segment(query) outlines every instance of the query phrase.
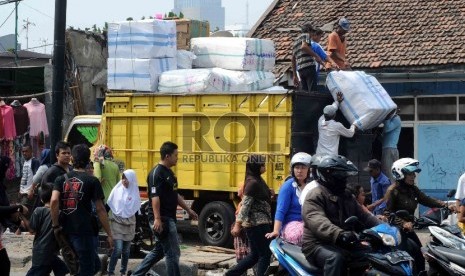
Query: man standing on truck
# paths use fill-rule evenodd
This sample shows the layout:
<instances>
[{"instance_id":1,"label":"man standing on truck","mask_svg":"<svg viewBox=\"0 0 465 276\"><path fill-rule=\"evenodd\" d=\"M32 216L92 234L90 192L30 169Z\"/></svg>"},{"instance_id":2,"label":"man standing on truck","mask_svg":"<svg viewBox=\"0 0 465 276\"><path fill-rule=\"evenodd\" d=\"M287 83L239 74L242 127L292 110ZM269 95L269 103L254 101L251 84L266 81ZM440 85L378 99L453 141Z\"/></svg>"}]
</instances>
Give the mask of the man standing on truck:
<instances>
[{"instance_id":1,"label":"man standing on truck","mask_svg":"<svg viewBox=\"0 0 465 276\"><path fill-rule=\"evenodd\" d=\"M392 165L395 161L399 159L399 154L397 146L401 130L401 120L397 113L397 108L388 114L384 122L382 137L382 161L381 159L383 173L384 172L393 182L394 178L391 169Z\"/></svg>"},{"instance_id":2,"label":"man standing on truck","mask_svg":"<svg viewBox=\"0 0 465 276\"><path fill-rule=\"evenodd\" d=\"M148 193L151 205L148 212L149 222L152 228L157 241L154 248L146 256L142 262L131 275L136 276L141 276L146 274L154 264L166 256L166 275L175 276L180 276L179 264L180 250L176 224L176 216L177 204L186 210L190 217L196 220L198 219L196 212L189 208L177 191L178 187L177 179L170 167L176 166L178 158L178 146L172 142L164 142L160 149L161 160L150 172L147 177L148 189Z\"/></svg>"},{"instance_id":3,"label":"man standing on truck","mask_svg":"<svg viewBox=\"0 0 465 276\"><path fill-rule=\"evenodd\" d=\"M293 75L294 83L295 87L299 87L300 90L311 92L313 87L314 91L316 87L317 76L316 71L316 65L315 61L323 65L325 64L322 59L312 50L310 37L314 29L311 24L307 23L308 24L303 25L301 29L302 33L299 37L294 44L293 48L292 63Z\"/></svg>"},{"instance_id":4,"label":"man standing on truck","mask_svg":"<svg viewBox=\"0 0 465 276\"><path fill-rule=\"evenodd\" d=\"M350 28L350 22L345 18L340 18L337 24L336 28L328 37L328 43L327 48L328 54L334 61L338 66L342 70L346 69L350 69L350 64L346 56L347 42L345 35L349 32Z\"/></svg>"},{"instance_id":5,"label":"man standing on truck","mask_svg":"<svg viewBox=\"0 0 465 276\"><path fill-rule=\"evenodd\" d=\"M341 135L350 138L354 136L356 126L354 122L349 129L346 129L341 123L334 120L337 111L340 103L343 101L343 96L342 92L337 92L337 100L331 105L326 106L323 111L324 114L319 118L318 123L318 128L319 136L316 154L323 155L331 154L336 156L338 153L339 141Z\"/></svg>"}]
</instances>

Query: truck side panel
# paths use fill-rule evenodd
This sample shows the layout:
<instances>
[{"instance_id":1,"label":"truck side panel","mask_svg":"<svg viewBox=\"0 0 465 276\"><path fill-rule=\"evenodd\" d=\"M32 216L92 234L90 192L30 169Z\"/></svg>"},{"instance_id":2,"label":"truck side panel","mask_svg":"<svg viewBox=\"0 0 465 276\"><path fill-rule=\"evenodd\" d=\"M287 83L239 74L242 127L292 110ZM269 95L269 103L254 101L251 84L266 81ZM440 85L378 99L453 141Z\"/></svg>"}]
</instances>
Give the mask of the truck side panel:
<instances>
[{"instance_id":1,"label":"truck side panel","mask_svg":"<svg viewBox=\"0 0 465 276\"><path fill-rule=\"evenodd\" d=\"M146 177L149 171L159 160L159 148L164 141L172 141L179 145L179 161L174 169L181 189L214 191L235 192L243 181L247 156L251 153L258 153L268 155L267 172L264 177L268 184L277 191L289 172L290 137L292 98L289 94L247 94L169 95L137 94L109 94L106 99L104 118L105 124L103 138L113 150L116 159L122 160L127 168L135 168L140 186L146 186Z\"/></svg>"}]
</instances>

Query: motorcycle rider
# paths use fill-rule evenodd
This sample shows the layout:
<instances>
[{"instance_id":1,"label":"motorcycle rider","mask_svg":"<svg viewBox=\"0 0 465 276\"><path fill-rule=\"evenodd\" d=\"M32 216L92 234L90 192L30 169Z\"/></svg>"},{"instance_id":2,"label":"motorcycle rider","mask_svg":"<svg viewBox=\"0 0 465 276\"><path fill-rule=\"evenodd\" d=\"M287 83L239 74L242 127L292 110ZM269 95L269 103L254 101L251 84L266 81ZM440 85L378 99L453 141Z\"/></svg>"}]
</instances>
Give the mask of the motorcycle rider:
<instances>
[{"instance_id":1,"label":"motorcycle rider","mask_svg":"<svg viewBox=\"0 0 465 276\"><path fill-rule=\"evenodd\" d=\"M421 172L418 160L411 158L401 158L393 163L392 168L392 174L396 181L395 184L391 185L388 189L385 196L386 203L385 216L389 217L390 214L400 210L407 210L410 217L396 218L395 222L402 231L402 242L400 248L406 251L414 258L415 262L414 270L418 273L425 270L425 260L421 252L421 243L417 235L413 230L413 219L414 213L419 203L427 207L447 207L446 202L432 198L423 193L415 184L416 173ZM453 211L453 206L450 206Z\"/></svg>"},{"instance_id":2,"label":"motorcycle rider","mask_svg":"<svg viewBox=\"0 0 465 276\"><path fill-rule=\"evenodd\" d=\"M347 265L352 261L356 261L363 260L363 256L366 251L356 243L357 239L355 232L345 229L344 221L351 216L356 216L365 227L372 227L382 222L370 213L364 212L362 208L357 202L353 195L346 188L347 180L348 176L359 174L356 166L349 160L343 156L337 155L327 155L322 158L317 166L318 186L313 189L306 197L303 206L302 215L304 222L304 230L302 251L308 261L320 268L324 269L324 275L344 275L347 270Z\"/></svg>"}]
</instances>

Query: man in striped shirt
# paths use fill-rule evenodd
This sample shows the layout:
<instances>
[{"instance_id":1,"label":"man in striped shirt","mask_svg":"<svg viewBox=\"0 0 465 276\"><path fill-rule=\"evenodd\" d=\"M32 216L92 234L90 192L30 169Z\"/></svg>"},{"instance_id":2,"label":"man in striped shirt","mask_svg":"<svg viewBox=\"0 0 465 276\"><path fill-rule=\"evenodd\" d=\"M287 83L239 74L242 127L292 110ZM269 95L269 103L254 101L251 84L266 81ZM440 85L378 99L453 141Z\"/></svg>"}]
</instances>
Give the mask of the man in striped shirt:
<instances>
[{"instance_id":1,"label":"man in striped shirt","mask_svg":"<svg viewBox=\"0 0 465 276\"><path fill-rule=\"evenodd\" d=\"M313 83L317 81L316 70L316 62L324 65L323 60L312 50L311 45L311 34L314 30L313 25L306 23L302 28L302 33L299 37L294 44L293 49L292 63L293 75L294 83L295 87L299 87L300 90L305 91L311 92L312 86L316 88L316 84Z\"/></svg>"}]
</instances>

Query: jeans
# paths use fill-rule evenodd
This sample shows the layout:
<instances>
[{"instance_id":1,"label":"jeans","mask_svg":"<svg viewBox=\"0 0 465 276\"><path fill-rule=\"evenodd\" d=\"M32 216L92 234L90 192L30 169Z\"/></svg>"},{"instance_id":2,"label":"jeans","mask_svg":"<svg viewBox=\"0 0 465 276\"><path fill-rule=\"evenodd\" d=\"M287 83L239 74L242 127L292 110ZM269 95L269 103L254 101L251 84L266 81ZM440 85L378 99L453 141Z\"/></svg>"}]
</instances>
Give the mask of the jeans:
<instances>
[{"instance_id":1,"label":"jeans","mask_svg":"<svg viewBox=\"0 0 465 276\"><path fill-rule=\"evenodd\" d=\"M301 80L300 85L300 90L310 92L318 90L317 89L317 83L318 79L317 78L316 67L317 66L314 65L307 67L298 71Z\"/></svg>"},{"instance_id":2,"label":"jeans","mask_svg":"<svg viewBox=\"0 0 465 276\"><path fill-rule=\"evenodd\" d=\"M101 263L97 253L98 236L81 236L70 234L69 236L69 240L79 258L79 268L80 266L79 275L82 276L92 276L96 274L100 269Z\"/></svg>"},{"instance_id":3,"label":"jeans","mask_svg":"<svg viewBox=\"0 0 465 276\"><path fill-rule=\"evenodd\" d=\"M110 258L110 260L108 269L109 275L114 274L115 267L119 257L121 256L121 268L120 270L121 274L126 274L127 266L130 253L130 249L131 241L115 240L114 241L114 249Z\"/></svg>"},{"instance_id":4,"label":"jeans","mask_svg":"<svg viewBox=\"0 0 465 276\"><path fill-rule=\"evenodd\" d=\"M382 151L382 157L381 162L382 166L382 170L385 174L391 181L391 183L394 179L391 169L392 165L395 161L399 159L399 153L397 148L383 148Z\"/></svg>"},{"instance_id":5,"label":"jeans","mask_svg":"<svg viewBox=\"0 0 465 276\"><path fill-rule=\"evenodd\" d=\"M168 234L164 237L160 239L157 239L155 246L146 256L142 262L135 270L132 274L134 276L144 276L151 268L155 264L166 256L166 275L175 276L180 276L179 264L180 252L179 243L175 220L169 217L163 225L164 227L168 227ZM150 225L151 229L153 229L153 225L151 222Z\"/></svg>"},{"instance_id":6,"label":"jeans","mask_svg":"<svg viewBox=\"0 0 465 276\"><path fill-rule=\"evenodd\" d=\"M27 276L43 276L48 275L53 271L54 276L63 276L69 273L69 271L66 265L59 257L55 255L50 265L33 265L29 270L26 275Z\"/></svg>"},{"instance_id":7,"label":"jeans","mask_svg":"<svg viewBox=\"0 0 465 276\"><path fill-rule=\"evenodd\" d=\"M265 234L272 231L271 225L267 224L261 224L263 225L254 226L249 228L245 228L249 242L250 248L250 253L244 258L235 266L224 275L231 276L239 276L246 272L250 268L257 264L257 271L256 275L263 276L270 264L271 252L269 248L270 240L265 237Z\"/></svg>"}]
</instances>

